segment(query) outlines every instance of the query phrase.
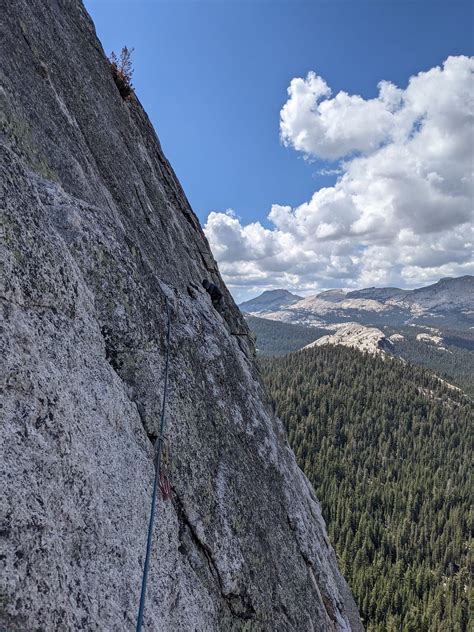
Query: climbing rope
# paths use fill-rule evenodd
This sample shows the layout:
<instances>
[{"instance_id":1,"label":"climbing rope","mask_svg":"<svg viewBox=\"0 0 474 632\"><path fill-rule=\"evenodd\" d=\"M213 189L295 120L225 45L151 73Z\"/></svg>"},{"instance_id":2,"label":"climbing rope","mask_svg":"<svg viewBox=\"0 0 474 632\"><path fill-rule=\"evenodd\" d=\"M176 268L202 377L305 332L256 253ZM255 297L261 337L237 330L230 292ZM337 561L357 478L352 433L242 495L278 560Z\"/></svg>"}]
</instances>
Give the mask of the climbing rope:
<instances>
[{"instance_id":1,"label":"climbing rope","mask_svg":"<svg viewBox=\"0 0 474 632\"><path fill-rule=\"evenodd\" d=\"M168 299L165 295L165 301L167 316L166 353L164 383L159 436L155 445L155 474L147 538L146 553L142 581L140 601L136 628L136 632L141 632L143 620L147 583L152 549L152 541L155 513L157 494L158 489L163 478L160 471L162 449L165 439L164 435L165 429L165 412L168 390L168 381L171 323ZM165 499L167 495L163 494Z\"/></svg>"}]
</instances>

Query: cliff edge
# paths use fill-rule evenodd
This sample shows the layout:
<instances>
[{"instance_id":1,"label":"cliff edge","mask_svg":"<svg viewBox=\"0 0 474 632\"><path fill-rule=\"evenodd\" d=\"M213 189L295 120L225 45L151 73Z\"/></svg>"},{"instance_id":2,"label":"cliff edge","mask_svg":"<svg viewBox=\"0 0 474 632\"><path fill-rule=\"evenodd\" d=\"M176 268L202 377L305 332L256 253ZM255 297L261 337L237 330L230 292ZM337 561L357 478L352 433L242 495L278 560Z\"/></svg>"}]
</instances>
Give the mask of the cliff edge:
<instances>
[{"instance_id":1,"label":"cliff edge","mask_svg":"<svg viewBox=\"0 0 474 632\"><path fill-rule=\"evenodd\" d=\"M153 445L158 429L165 354L165 295L169 300L172 320L167 445L169 475L173 492L171 500L159 500L144 625L148 631L337 631L362 629L352 597L337 568L316 497L288 447L282 425L270 412L255 364L247 326L224 285L201 228L162 150L151 124L136 97L122 100L90 18L79 0L2 0L1 148L4 286L1 290L6 350L4 419L2 425L2 531L5 553L0 628L10 631L133 630L137 612L153 477ZM224 317L213 308L200 283L205 276L224 287Z\"/></svg>"}]
</instances>

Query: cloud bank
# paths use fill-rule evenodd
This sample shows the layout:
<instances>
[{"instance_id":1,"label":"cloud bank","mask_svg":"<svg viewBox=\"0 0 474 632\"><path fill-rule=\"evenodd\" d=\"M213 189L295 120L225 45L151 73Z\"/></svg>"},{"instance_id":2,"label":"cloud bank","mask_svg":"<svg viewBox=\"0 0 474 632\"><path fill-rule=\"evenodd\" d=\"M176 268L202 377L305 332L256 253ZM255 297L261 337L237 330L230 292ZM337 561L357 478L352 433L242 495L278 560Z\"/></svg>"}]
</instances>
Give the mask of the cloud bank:
<instances>
[{"instance_id":1,"label":"cloud bank","mask_svg":"<svg viewBox=\"0 0 474 632\"><path fill-rule=\"evenodd\" d=\"M377 98L369 99L341 92L333 96L325 80L311 71L306 78L293 78L288 89L288 99L280 112L280 132L283 143L310 158L335 161L340 173L335 185L317 190L310 200L295 208L274 204L268 216L271 228L265 228L259 222L243 225L232 211L210 213L204 229L227 283L234 288L294 287L301 290L321 287L399 284L406 286L431 282L443 276L455 276L474 272L473 258L474 58L460 56L448 58L443 65L411 77L405 90L387 81L379 82Z\"/></svg>"}]
</instances>

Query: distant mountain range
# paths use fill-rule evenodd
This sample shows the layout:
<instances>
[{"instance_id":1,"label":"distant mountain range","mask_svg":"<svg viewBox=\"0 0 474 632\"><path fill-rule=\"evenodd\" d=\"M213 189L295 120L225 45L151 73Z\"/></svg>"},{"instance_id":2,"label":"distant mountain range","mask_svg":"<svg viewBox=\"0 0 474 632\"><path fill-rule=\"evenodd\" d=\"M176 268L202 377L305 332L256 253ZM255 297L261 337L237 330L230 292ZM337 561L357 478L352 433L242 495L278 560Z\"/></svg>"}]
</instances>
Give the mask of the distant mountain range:
<instances>
[{"instance_id":1,"label":"distant mountain range","mask_svg":"<svg viewBox=\"0 0 474 632\"><path fill-rule=\"evenodd\" d=\"M353 291L346 291L339 289L325 291L315 295L303 298L283 289L263 292L260 296L239 305L240 309L247 314L288 323L322 327L332 324L353 322L369 325L401 325L414 324L460 328L464 329L474 326L474 276L467 275L459 278L444 278L432 285L412 290L388 287L384 288L371 287Z\"/></svg>"},{"instance_id":2,"label":"distant mountain range","mask_svg":"<svg viewBox=\"0 0 474 632\"><path fill-rule=\"evenodd\" d=\"M379 355L389 355L426 366L474 396L474 276L465 276L458 278L445 278L433 285L413 290L394 288L368 288L347 292L339 289L326 291L310 297L302 298L285 290L266 291L260 296L244 303L240 307L245 313L250 327L257 336L257 347L260 355L280 355L311 346L340 345Z\"/></svg>"}]
</instances>

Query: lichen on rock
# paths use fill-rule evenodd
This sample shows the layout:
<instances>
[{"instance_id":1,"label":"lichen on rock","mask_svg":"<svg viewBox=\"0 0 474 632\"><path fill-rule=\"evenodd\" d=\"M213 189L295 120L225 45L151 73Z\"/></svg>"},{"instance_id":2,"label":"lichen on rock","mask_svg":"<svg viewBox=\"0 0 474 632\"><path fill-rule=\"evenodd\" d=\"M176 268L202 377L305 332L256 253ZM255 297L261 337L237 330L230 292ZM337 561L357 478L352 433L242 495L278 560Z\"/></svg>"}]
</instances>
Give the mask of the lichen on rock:
<instances>
[{"instance_id":1,"label":"lichen on rock","mask_svg":"<svg viewBox=\"0 0 474 632\"><path fill-rule=\"evenodd\" d=\"M281 424L271 413L255 366L251 339L245 322L222 281L205 236L162 150L151 124L135 95L124 101L119 94L92 23L81 2L74 0L17 0L3 10L7 26L1 44L4 64L2 156L3 230L2 262L5 272L2 299L5 345L5 403L2 430L4 504L2 523L5 554L0 625L9 630L133 630L138 604L153 476L153 443L159 423L165 353L166 295L170 303L172 321L170 387L167 411L172 499L159 501L145 617L145 630L196 631L362 630L350 592L339 572L315 495L294 460ZM214 279L224 290L225 312L218 314L200 284L203 276ZM15 132L15 121L23 121L28 143ZM36 168L32 156L41 156L48 169Z\"/></svg>"}]
</instances>

